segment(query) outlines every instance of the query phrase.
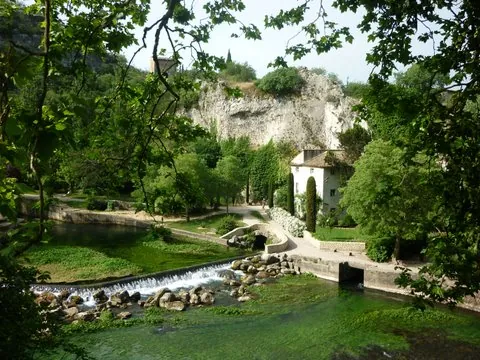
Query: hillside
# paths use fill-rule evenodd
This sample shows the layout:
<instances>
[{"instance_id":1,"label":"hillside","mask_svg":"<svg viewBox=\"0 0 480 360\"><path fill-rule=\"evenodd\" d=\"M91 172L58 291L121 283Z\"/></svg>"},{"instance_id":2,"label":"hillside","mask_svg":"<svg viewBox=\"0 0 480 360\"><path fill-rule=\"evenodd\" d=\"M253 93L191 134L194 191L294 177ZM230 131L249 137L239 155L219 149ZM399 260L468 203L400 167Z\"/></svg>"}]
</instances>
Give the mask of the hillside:
<instances>
[{"instance_id":1,"label":"hillside","mask_svg":"<svg viewBox=\"0 0 480 360\"><path fill-rule=\"evenodd\" d=\"M238 137L244 135L248 135L254 145L261 145L267 143L270 139L291 141L299 148L308 145L322 146L333 149L337 149L339 144L336 134L352 127L354 117L351 108L355 100L345 97L339 85L323 76L312 73L303 68L300 73L306 82L300 94L287 97L275 97L264 94L254 88L254 84L241 84L244 94L243 98L228 98L224 90L226 85L223 81L213 85L204 85L200 97L198 106L190 110L189 114L195 122L209 129L216 128L219 138Z\"/></svg>"}]
</instances>

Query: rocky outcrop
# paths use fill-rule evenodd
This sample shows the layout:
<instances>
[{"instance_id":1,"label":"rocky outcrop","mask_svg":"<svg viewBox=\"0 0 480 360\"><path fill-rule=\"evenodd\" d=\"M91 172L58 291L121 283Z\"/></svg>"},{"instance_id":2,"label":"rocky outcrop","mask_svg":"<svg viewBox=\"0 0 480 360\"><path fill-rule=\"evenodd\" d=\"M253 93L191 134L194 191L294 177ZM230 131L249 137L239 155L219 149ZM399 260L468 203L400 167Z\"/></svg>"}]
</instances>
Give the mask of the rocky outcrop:
<instances>
[{"instance_id":1,"label":"rocky outcrop","mask_svg":"<svg viewBox=\"0 0 480 360\"><path fill-rule=\"evenodd\" d=\"M301 69L300 73L306 82L300 94L286 97L278 97L262 94L258 91L250 91L244 90L244 96L240 98L229 98L225 91L225 83L220 82L215 85L204 85L200 97L198 106L190 110L189 115L196 123L208 129L215 128L220 138L237 137L244 135L249 136L251 141L255 145L262 145L273 139L274 141L285 140L293 142L297 147L302 148L309 144L337 150L339 144L336 134L353 126L353 120L354 116L351 108L355 101L344 96L340 85L323 76L312 73L305 69ZM255 89L252 83L251 88Z\"/></svg>"}]
</instances>

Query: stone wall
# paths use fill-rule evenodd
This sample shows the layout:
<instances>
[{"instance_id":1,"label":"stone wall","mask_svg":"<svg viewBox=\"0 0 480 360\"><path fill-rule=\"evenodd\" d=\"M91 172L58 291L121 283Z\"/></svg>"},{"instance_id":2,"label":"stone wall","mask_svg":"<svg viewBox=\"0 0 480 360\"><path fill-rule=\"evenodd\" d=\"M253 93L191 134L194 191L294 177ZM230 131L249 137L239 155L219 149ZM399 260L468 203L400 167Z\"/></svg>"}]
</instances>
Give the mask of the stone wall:
<instances>
[{"instance_id":1,"label":"stone wall","mask_svg":"<svg viewBox=\"0 0 480 360\"><path fill-rule=\"evenodd\" d=\"M265 236L274 243L265 245L265 253L269 254L281 252L287 250L289 245L289 238L287 234L282 230L273 224L263 223L259 223L248 226L242 227L237 228L220 237L223 239L229 239L236 235L239 236L245 234L245 231L250 230L254 231L258 230Z\"/></svg>"}]
</instances>

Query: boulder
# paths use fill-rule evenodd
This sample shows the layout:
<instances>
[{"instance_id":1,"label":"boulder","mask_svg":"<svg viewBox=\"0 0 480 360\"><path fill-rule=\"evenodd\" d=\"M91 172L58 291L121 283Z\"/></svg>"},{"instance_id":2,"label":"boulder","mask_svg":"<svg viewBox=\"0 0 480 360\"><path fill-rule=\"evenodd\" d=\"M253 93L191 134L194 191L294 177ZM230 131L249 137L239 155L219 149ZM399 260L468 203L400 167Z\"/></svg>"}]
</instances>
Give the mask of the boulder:
<instances>
[{"instance_id":1,"label":"boulder","mask_svg":"<svg viewBox=\"0 0 480 360\"><path fill-rule=\"evenodd\" d=\"M145 305L150 304L146 307L151 306L159 306L159 301L162 296L166 293L171 293L171 290L167 288L162 288L153 295L153 297L149 297L147 300Z\"/></svg>"},{"instance_id":2,"label":"boulder","mask_svg":"<svg viewBox=\"0 0 480 360\"><path fill-rule=\"evenodd\" d=\"M280 262L280 259L273 255L269 254L263 254L261 257L264 262L265 260L266 265L274 264Z\"/></svg>"},{"instance_id":3,"label":"boulder","mask_svg":"<svg viewBox=\"0 0 480 360\"><path fill-rule=\"evenodd\" d=\"M236 299L240 302L245 302L251 300L251 297L248 295L244 295L237 298L239 299Z\"/></svg>"},{"instance_id":4,"label":"boulder","mask_svg":"<svg viewBox=\"0 0 480 360\"><path fill-rule=\"evenodd\" d=\"M239 294L238 289L234 289L230 292L230 296L233 297L238 297Z\"/></svg>"},{"instance_id":5,"label":"boulder","mask_svg":"<svg viewBox=\"0 0 480 360\"><path fill-rule=\"evenodd\" d=\"M168 292L167 291L159 300L159 306L163 308L166 303L172 302L177 300L177 298L174 293Z\"/></svg>"},{"instance_id":6,"label":"boulder","mask_svg":"<svg viewBox=\"0 0 480 360\"><path fill-rule=\"evenodd\" d=\"M141 298L141 296L140 292L136 291L138 292L134 292L130 297L130 301L134 302L138 302Z\"/></svg>"},{"instance_id":7,"label":"boulder","mask_svg":"<svg viewBox=\"0 0 480 360\"><path fill-rule=\"evenodd\" d=\"M73 319L78 313L79 312L77 307L71 307L63 310L66 318L70 318Z\"/></svg>"},{"instance_id":8,"label":"boulder","mask_svg":"<svg viewBox=\"0 0 480 360\"><path fill-rule=\"evenodd\" d=\"M64 289L59 293L58 298L61 301L67 300L68 298L71 294L70 290Z\"/></svg>"},{"instance_id":9,"label":"boulder","mask_svg":"<svg viewBox=\"0 0 480 360\"><path fill-rule=\"evenodd\" d=\"M189 301L191 305L196 305L200 304L200 299L199 295L198 295L194 293L190 293L190 299Z\"/></svg>"},{"instance_id":10,"label":"boulder","mask_svg":"<svg viewBox=\"0 0 480 360\"><path fill-rule=\"evenodd\" d=\"M84 301L82 297L77 295L72 295L70 298L70 302L76 305L83 304Z\"/></svg>"},{"instance_id":11,"label":"boulder","mask_svg":"<svg viewBox=\"0 0 480 360\"><path fill-rule=\"evenodd\" d=\"M290 267L290 265L288 261L282 261L281 264L282 267L285 268L289 269Z\"/></svg>"},{"instance_id":12,"label":"boulder","mask_svg":"<svg viewBox=\"0 0 480 360\"><path fill-rule=\"evenodd\" d=\"M285 268L281 270L281 274L288 275L295 275L296 273L296 271L292 269L289 269Z\"/></svg>"},{"instance_id":13,"label":"boulder","mask_svg":"<svg viewBox=\"0 0 480 360\"><path fill-rule=\"evenodd\" d=\"M264 271L260 271L256 274L256 278L259 279L265 279L270 277L268 273Z\"/></svg>"},{"instance_id":14,"label":"boulder","mask_svg":"<svg viewBox=\"0 0 480 360\"><path fill-rule=\"evenodd\" d=\"M195 294L199 294L204 290L203 287L199 286L193 288L189 291L190 295Z\"/></svg>"},{"instance_id":15,"label":"boulder","mask_svg":"<svg viewBox=\"0 0 480 360\"><path fill-rule=\"evenodd\" d=\"M81 320L86 322L90 322L95 320L95 315L94 313L90 311L85 311L87 312L80 312L76 314L75 319L76 320Z\"/></svg>"},{"instance_id":16,"label":"boulder","mask_svg":"<svg viewBox=\"0 0 480 360\"><path fill-rule=\"evenodd\" d=\"M209 292L203 292L200 297L200 302L203 304L207 305L211 305L214 303L215 299L213 295Z\"/></svg>"},{"instance_id":17,"label":"boulder","mask_svg":"<svg viewBox=\"0 0 480 360\"><path fill-rule=\"evenodd\" d=\"M247 275L242 277L241 282L246 285L250 285L256 282L255 276L251 275Z\"/></svg>"},{"instance_id":18,"label":"boulder","mask_svg":"<svg viewBox=\"0 0 480 360\"><path fill-rule=\"evenodd\" d=\"M230 280L228 285L235 287L240 286L241 284L241 282L237 280Z\"/></svg>"},{"instance_id":19,"label":"boulder","mask_svg":"<svg viewBox=\"0 0 480 360\"><path fill-rule=\"evenodd\" d=\"M251 265L247 268L246 272L250 274L256 274L258 272L257 268Z\"/></svg>"},{"instance_id":20,"label":"boulder","mask_svg":"<svg viewBox=\"0 0 480 360\"><path fill-rule=\"evenodd\" d=\"M235 270L239 270L240 268L241 263L242 265L242 261L240 260L236 260L234 261L233 261L231 265L231 269Z\"/></svg>"},{"instance_id":21,"label":"boulder","mask_svg":"<svg viewBox=\"0 0 480 360\"><path fill-rule=\"evenodd\" d=\"M188 304L190 300L190 296L189 292L185 291L186 290L181 290L178 294L178 299L186 304Z\"/></svg>"},{"instance_id":22,"label":"boulder","mask_svg":"<svg viewBox=\"0 0 480 360\"><path fill-rule=\"evenodd\" d=\"M259 263L261 260L261 256L257 255L256 255L252 257L251 262L255 264L255 263Z\"/></svg>"},{"instance_id":23,"label":"boulder","mask_svg":"<svg viewBox=\"0 0 480 360\"><path fill-rule=\"evenodd\" d=\"M123 311L125 312L119 312L121 313L117 314L117 318L122 319L120 320L125 320L131 317L132 315L133 314L127 311Z\"/></svg>"},{"instance_id":24,"label":"boulder","mask_svg":"<svg viewBox=\"0 0 480 360\"><path fill-rule=\"evenodd\" d=\"M120 292L122 293L118 292L112 295L110 299L113 302L111 303L115 302L118 304L126 303L129 302L130 298L128 292L128 291L124 290L126 291Z\"/></svg>"},{"instance_id":25,"label":"boulder","mask_svg":"<svg viewBox=\"0 0 480 360\"><path fill-rule=\"evenodd\" d=\"M182 301L174 301L170 302L164 303L163 307L168 310L173 311L181 311L185 310L186 306Z\"/></svg>"},{"instance_id":26,"label":"boulder","mask_svg":"<svg viewBox=\"0 0 480 360\"><path fill-rule=\"evenodd\" d=\"M42 293L36 297L35 302L40 305L43 306L48 306L53 302L55 301L56 305L55 307L58 306L57 298L56 297L52 292L44 292Z\"/></svg>"},{"instance_id":27,"label":"boulder","mask_svg":"<svg viewBox=\"0 0 480 360\"><path fill-rule=\"evenodd\" d=\"M105 303L107 300L108 302L108 296L106 295L104 290L103 289L93 294L93 299L98 303Z\"/></svg>"},{"instance_id":28,"label":"boulder","mask_svg":"<svg viewBox=\"0 0 480 360\"><path fill-rule=\"evenodd\" d=\"M246 263L242 263L240 266L240 270L245 272L251 264L250 262Z\"/></svg>"},{"instance_id":29,"label":"boulder","mask_svg":"<svg viewBox=\"0 0 480 360\"><path fill-rule=\"evenodd\" d=\"M100 303L96 305L96 310L98 311L102 311L106 309L107 308L107 304L105 301L104 303Z\"/></svg>"},{"instance_id":30,"label":"boulder","mask_svg":"<svg viewBox=\"0 0 480 360\"><path fill-rule=\"evenodd\" d=\"M221 271L220 276L224 279L231 280L236 278L235 273L231 270L226 270L222 272Z\"/></svg>"}]
</instances>

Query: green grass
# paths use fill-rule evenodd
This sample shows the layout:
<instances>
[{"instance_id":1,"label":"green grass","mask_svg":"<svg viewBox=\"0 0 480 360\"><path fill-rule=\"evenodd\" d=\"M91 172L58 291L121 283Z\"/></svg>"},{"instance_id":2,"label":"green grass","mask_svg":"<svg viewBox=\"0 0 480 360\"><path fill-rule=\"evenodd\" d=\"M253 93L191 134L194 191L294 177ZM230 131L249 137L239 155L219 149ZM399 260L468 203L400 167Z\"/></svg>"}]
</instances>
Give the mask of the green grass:
<instances>
[{"instance_id":1,"label":"green grass","mask_svg":"<svg viewBox=\"0 0 480 360\"><path fill-rule=\"evenodd\" d=\"M317 227L315 233L313 234L316 239L323 241L344 241L342 242L355 241L362 242L367 240L369 237L361 233L359 227L353 228L327 228Z\"/></svg>"},{"instance_id":2,"label":"green grass","mask_svg":"<svg viewBox=\"0 0 480 360\"><path fill-rule=\"evenodd\" d=\"M260 212L256 210L252 210L251 212L250 210L250 214L254 217L261 221L263 223L267 222L266 221L266 220Z\"/></svg>"},{"instance_id":3,"label":"green grass","mask_svg":"<svg viewBox=\"0 0 480 360\"><path fill-rule=\"evenodd\" d=\"M201 219L190 220L189 222L185 221L170 222L166 223L167 227L184 230L192 232L201 234L210 233L215 234L217 229L221 222L224 217L230 216L234 217L238 222L240 226L245 226L246 224L242 222L242 216L239 214L230 213L232 214L222 214L210 216L205 218Z\"/></svg>"},{"instance_id":4,"label":"green grass","mask_svg":"<svg viewBox=\"0 0 480 360\"><path fill-rule=\"evenodd\" d=\"M140 274L143 271L141 267L121 258L110 257L99 251L83 247L61 246L40 246L30 250L26 255L30 263L42 271L48 271L51 277L50 282L68 282L92 280L100 280L112 277L121 277Z\"/></svg>"},{"instance_id":5,"label":"green grass","mask_svg":"<svg viewBox=\"0 0 480 360\"><path fill-rule=\"evenodd\" d=\"M37 267L41 270L50 272L51 276L50 282L94 282L109 278L113 278L150 273L196 265L246 254L244 251L226 247L215 243L189 238L175 237L167 243L159 240L153 240L143 231L128 228L88 225L59 224L54 227L52 239L47 243L30 248L25 255L33 266Z\"/></svg>"}]
</instances>

